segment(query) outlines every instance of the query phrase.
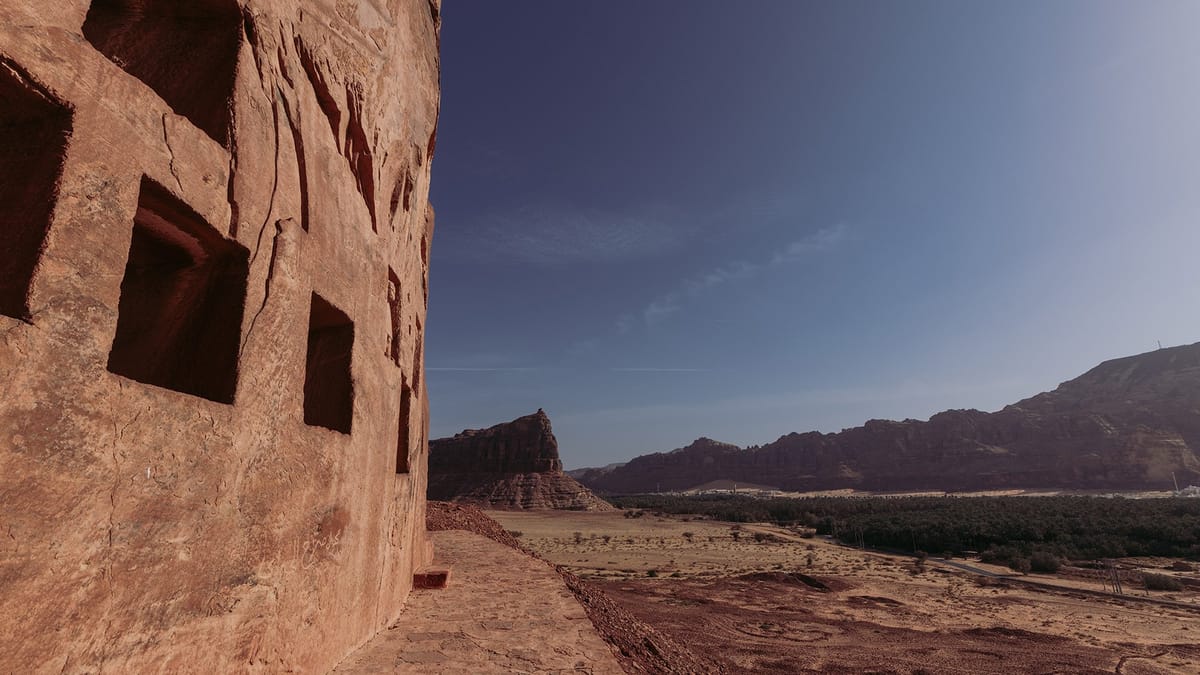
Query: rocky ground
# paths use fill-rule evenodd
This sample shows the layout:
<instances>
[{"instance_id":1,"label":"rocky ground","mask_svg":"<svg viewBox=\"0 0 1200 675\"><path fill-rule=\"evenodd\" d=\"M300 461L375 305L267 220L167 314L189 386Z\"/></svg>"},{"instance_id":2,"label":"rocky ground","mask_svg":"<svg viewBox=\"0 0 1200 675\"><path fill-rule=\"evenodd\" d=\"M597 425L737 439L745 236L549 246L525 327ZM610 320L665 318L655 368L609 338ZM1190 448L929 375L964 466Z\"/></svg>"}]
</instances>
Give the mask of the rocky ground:
<instances>
[{"instance_id":1,"label":"rocky ground","mask_svg":"<svg viewBox=\"0 0 1200 675\"><path fill-rule=\"evenodd\" d=\"M910 558L861 551L765 525L741 525L647 515L627 519L620 514L492 512L495 518L527 547L584 578L630 614L690 649L711 668L750 673L819 672L961 673L1056 672L1200 673L1200 612L1186 605L1200 605L1200 592L1150 593L1127 583L1125 598L1104 597L1100 580L1083 575L1030 575L1011 580L974 574L933 560L919 566ZM1006 569L978 566L994 574L1010 574ZM1144 565L1161 568L1166 561L1149 559ZM1161 600L1181 603L1179 607L1152 603ZM1022 583L1030 580L1053 586L1033 586Z\"/></svg>"},{"instance_id":2,"label":"rocky ground","mask_svg":"<svg viewBox=\"0 0 1200 675\"><path fill-rule=\"evenodd\" d=\"M613 649L625 670L630 673L715 673L726 672L721 664L698 656L671 637L657 630L635 616L589 582L584 581L563 567L547 561L562 577L583 608L601 636ZM480 534L539 559L539 555L522 546L518 539L496 521L474 506L430 501L427 512L427 527L430 531L463 530ZM551 516L558 512L540 512Z\"/></svg>"}]
</instances>

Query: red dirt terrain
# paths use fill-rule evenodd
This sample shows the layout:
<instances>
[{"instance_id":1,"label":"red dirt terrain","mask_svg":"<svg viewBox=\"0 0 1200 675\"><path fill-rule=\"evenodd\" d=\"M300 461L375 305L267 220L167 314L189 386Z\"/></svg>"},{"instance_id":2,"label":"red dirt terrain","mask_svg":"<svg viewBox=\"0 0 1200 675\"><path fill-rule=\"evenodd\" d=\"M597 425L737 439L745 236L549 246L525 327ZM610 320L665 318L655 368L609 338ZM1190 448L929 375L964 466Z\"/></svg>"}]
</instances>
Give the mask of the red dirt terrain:
<instances>
[{"instance_id":1,"label":"red dirt terrain","mask_svg":"<svg viewBox=\"0 0 1200 675\"><path fill-rule=\"evenodd\" d=\"M1131 580L1124 596L1105 594L1100 579L1044 574L1021 575L973 560L962 565L980 573L952 566L960 562L934 559L919 565L910 557L858 550L817 537L807 538L773 526L614 513L498 511L487 514L518 535L522 544L580 576L631 615L688 650L714 670L741 673L997 673L1200 673L1200 624L1194 591L1150 592ZM1141 561L1161 571L1166 559Z\"/></svg>"},{"instance_id":2,"label":"red dirt terrain","mask_svg":"<svg viewBox=\"0 0 1200 675\"><path fill-rule=\"evenodd\" d=\"M975 627L941 633L887 626L842 615L836 607L873 608L900 615L913 614L901 600L854 594L854 587L840 579L820 579L832 589L825 593L788 574L760 574L734 578L669 580L623 580L598 584L610 597L639 618L693 647L731 672L752 673L1001 673L1111 673L1114 659L1110 651L1081 645L1065 638L1005 627Z\"/></svg>"},{"instance_id":3,"label":"red dirt terrain","mask_svg":"<svg viewBox=\"0 0 1200 675\"><path fill-rule=\"evenodd\" d=\"M564 581L583 607L592 623L605 641L612 646L624 669L630 673L726 673L722 665L710 659L699 657L674 639L661 633L636 617L611 599L603 592L559 566L548 563L563 577ZM428 531L453 530L465 530L485 536L540 560L545 560L524 547L502 526L474 506L432 501L428 501L427 526Z\"/></svg>"}]
</instances>

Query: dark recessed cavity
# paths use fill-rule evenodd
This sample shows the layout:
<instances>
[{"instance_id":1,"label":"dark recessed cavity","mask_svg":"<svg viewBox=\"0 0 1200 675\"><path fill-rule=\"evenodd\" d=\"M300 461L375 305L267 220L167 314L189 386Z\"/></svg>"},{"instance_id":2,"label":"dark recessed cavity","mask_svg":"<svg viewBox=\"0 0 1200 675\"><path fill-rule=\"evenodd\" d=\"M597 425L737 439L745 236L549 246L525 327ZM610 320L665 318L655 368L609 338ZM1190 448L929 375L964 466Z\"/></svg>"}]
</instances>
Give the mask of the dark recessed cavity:
<instances>
[{"instance_id":1,"label":"dark recessed cavity","mask_svg":"<svg viewBox=\"0 0 1200 675\"><path fill-rule=\"evenodd\" d=\"M39 260L54 208L68 138L71 132L72 116L69 108L55 100L5 62L0 59L0 251L0 314L26 321L30 320L28 294L33 274Z\"/></svg>"},{"instance_id":2,"label":"dark recessed cavity","mask_svg":"<svg viewBox=\"0 0 1200 675\"><path fill-rule=\"evenodd\" d=\"M350 434L353 414L353 383L351 373L351 360L354 337L354 326L348 316L317 294L313 293L311 299L304 391L304 422L309 425L325 427L346 434Z\"/></svg>"},{"instance_id":3,"label":"dark recessed cavity","mask_svg":"<svg viewBox=\"0 0 1200 675\"><path fill-rule=\"evenodd\" d=\"M401 366L402 329L401 294L401 284L397 275L389 266L388 271L388 282L387 297L391 331L389 335L389 342L387 352L388 357L397 367Z\"/></svg>"},{"instance_id":4,"label":"dark recessed cavity","mask_svg":"<svg viewBox=\"0 0 1200 675\"><path fill-rule=\"evenodd\" d=\"M108 362L109 371L128 378L223 403L233 403L236 388L239 344L247 281L248 251L238 244L226 239L191 209L157 184L143 177L125 273L121 285L116 332Z\"/></svg>"},{"instance_id":5,"label":"dark recessed cavity","mask_svg":"<svg viewBox=\"0 0 1200 675\"><path fill-rule=\"evenodd\" d=\"M237 0L93 0L82 29L87 40L109 59L153 89L177 114L182 115L222 145L229 147L232 96L243 21Z\"/></svg>"},{"instance_id":6,"label":"dark recessed cavity","mask_svg":"<svg viewBox=\"0 0 1200 675\"><path fill-rule=\"evenodd\" d=\"M396 473L401 474L408 473L411 451L410 425L412 390L405 381L402 385L397 451Z\"/></svg>"}]
</instances>

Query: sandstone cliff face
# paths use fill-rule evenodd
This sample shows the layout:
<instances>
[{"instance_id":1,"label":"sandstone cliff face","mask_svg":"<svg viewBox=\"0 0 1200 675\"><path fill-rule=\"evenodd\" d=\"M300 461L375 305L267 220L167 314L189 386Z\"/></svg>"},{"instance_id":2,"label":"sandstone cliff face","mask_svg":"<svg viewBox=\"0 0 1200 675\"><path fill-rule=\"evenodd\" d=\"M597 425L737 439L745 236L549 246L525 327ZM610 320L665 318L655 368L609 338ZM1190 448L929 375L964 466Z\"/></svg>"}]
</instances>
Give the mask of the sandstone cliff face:
<instances>
[{"instance_id":1,"label":"sandstone cliff face","mask_svg":"<svg viewBox=\"0 0 1200 675\"><path fill-rule=\"evenodd\" d=\"M874 420L836 434L792 433L766 445L744 449L703 439L676 451L641 456L613 469L576 472L582 483L594 489L617 493L687 489L719 478L801 491L848 488L877 491L927 489L960 491L998 488L1170 489L1172 471L1181 483L1200 483L1200 347L1200 343L1109 361L1055 389L990 413L970 409L940 412L925 422Z\"/></svg>"},{"instance_id":2,"label":"sandstone cliff face","mask_svg":"<svg viewBox=\"0 0 1200 675\"><path fill-rule=\"evenodd\" d=\"M424 529L426 403L421 364L432 212L427 200L439 98L437 0L54 0L7 0L0 4L0 354L0 501L5 535L0 542L0 672L325 671L398 614L411 588L413 568L429 558Z\"/></svg>"},{"instance_id":3,"label":"sandstone cliff face","mask_svg":"<svg viewBox=\"0 0 1200 675\"><path fill-rule=\"evenodd\" d=\"M481 430L466 430L452 437L430 441L428 498L432 500L476 503L501 508L590 510L609 510L613 508L563 472L557 445L548 416L540 408L537 413Z\"/></svg>"}]
</instances>

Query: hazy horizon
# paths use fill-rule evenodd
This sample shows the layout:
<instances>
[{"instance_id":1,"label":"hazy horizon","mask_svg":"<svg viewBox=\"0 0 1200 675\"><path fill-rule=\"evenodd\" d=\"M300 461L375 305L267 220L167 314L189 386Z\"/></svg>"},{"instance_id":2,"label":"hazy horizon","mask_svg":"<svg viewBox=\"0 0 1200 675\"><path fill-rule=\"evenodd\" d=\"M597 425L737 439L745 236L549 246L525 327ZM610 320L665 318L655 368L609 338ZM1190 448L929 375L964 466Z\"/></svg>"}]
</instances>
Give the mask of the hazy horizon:
<instances>
[{"instance_id":1,"label":"hazy horizon","mask_svg":"<svg viewBox=\"0 0 1200 675\"><path fill-rule=\"evenodd\" d=\"M789 432L836 431L876 418L924 418L948 407L993 410L1058 385L1109 359L1200 340L1200 319L1185 300L1198 283L1200 128L1200 46L1192 37L1200 5L1184 2L1141 4L1079 1L1044 4L798 2L653 4L447 3L442 37L443 103L431 195L438 215L432 250L426 357L433 438L495 424L544 408L550 416L567 467L597 466L686 445L701 435L744 446L767 443Z\"/></svg>"}]
</instances>

